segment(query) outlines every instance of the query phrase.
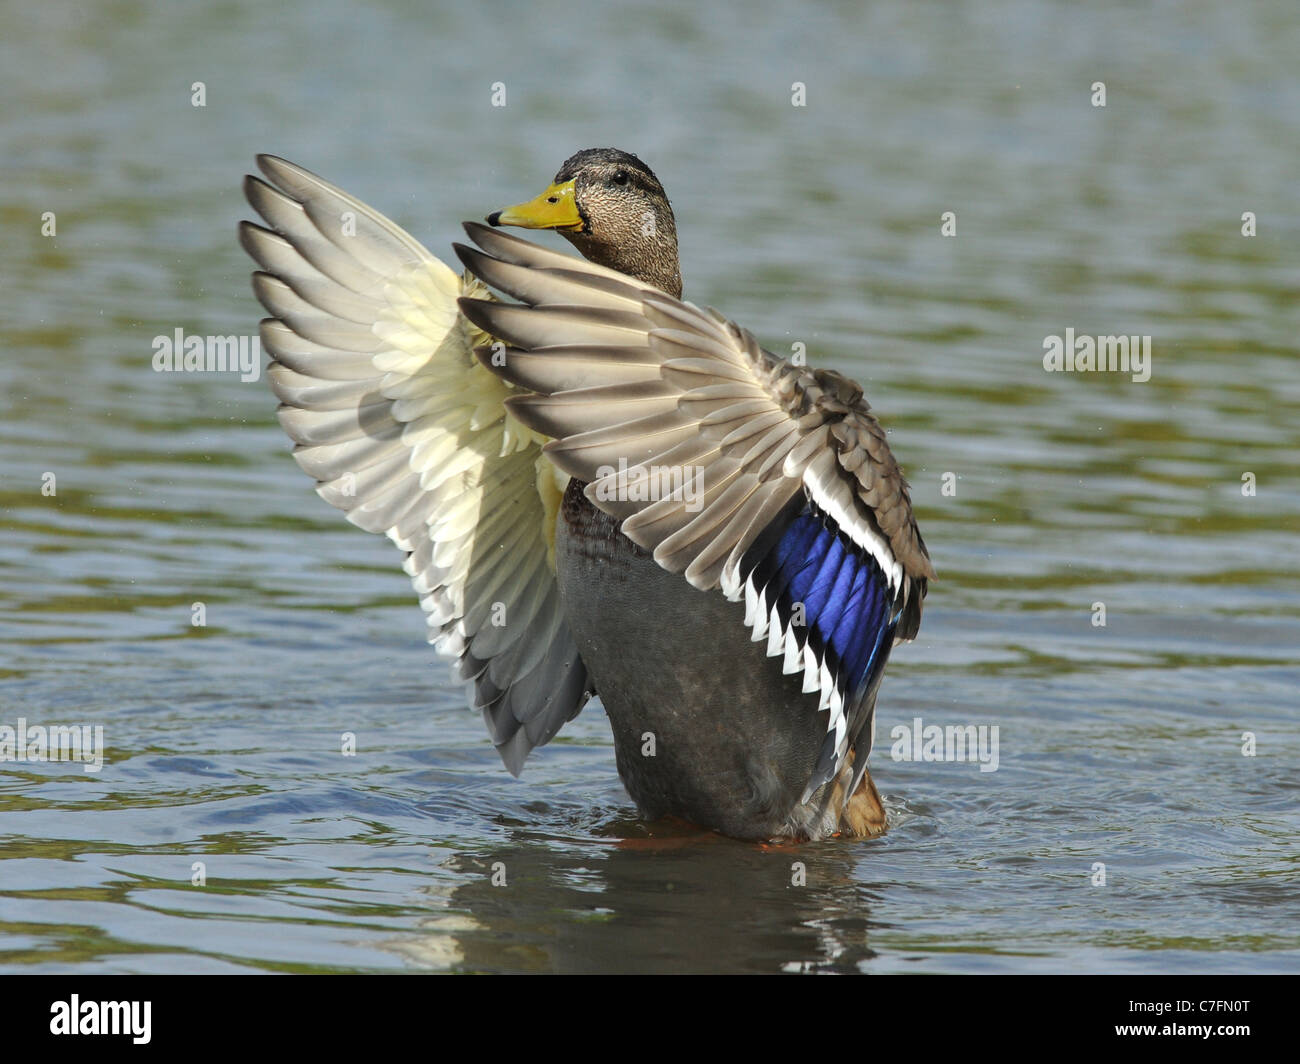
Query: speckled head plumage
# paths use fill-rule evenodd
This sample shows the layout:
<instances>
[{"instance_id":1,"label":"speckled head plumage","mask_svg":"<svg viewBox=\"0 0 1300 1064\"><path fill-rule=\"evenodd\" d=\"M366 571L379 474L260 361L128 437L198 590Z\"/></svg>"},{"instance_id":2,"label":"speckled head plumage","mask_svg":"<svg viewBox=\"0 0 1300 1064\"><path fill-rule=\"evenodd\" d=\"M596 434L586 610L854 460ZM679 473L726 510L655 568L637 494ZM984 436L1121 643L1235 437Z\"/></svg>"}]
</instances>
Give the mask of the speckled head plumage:
<instances>
[{"instance_id":1,"label":"speckled head plumage","mask_svg":"<svg viewBox=\"0 0 1300 1064\"><path fill-rule=\"evenodd\" d=\"M675 221L669 200L658 178L639 157L615 148L591 148L573 154L560 166L550 187L534 200L490 214L488 224L555 229L571 242L584 257L679 296L682 292Z\"/></svg>"}]
</instances>

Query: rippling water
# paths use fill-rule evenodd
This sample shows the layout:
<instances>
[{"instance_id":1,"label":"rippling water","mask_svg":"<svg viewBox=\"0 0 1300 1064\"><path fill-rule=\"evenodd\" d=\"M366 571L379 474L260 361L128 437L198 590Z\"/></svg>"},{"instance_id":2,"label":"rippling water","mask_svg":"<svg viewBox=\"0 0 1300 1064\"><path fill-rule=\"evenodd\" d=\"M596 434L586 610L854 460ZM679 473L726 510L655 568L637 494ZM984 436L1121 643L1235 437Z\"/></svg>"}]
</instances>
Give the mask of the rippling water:
<instances>
[{"instance_id":1,"label":"rippling water","mask_svg":"<svg viewBox=\"0 0 1300 1064\"><path fill-rule=\"evenodd\" d=\"M1300 969L1297 872L1300 669L1300 373L1296 372L1300 20L1292 3L1048 5L1002 1L975 7L747 6L744 17L673 3L650 12L612 3L591 16L470 4L432 15L419 3L213 6L205 12L151 2L11 9L0 45L3 404L0 438L0 721L103 725L105 766L0 763L0 963L6 971L466 970L1265 971ZM573 149L608 143L638 152L659 172L677 208L687 297L721 307L779 352L804 342L811 360L856 376L893 434L938 571L919 641L893 655L872 768L892 814L884 839L771 848L640 823L616 776L607 721L594 703L513 781L424 639L423 620L390 545L342 523L290 461L265 382L150 371L154 335L249 332L259 315L233 228L248 213L238 187L257 150L288 156L377 205L442 254L461 220L534 194ZM1065 332L1152 336L1152 377L1044 372L1043 338ZM890 760L891 728L923 723L999 727L999 766ZM341 733L356 734L357 757L339 756ZM941 212L955 212L957 236L940 236ZM489 106L493 82L506 85L507 107Z\"/></svg>"}]
</instances>

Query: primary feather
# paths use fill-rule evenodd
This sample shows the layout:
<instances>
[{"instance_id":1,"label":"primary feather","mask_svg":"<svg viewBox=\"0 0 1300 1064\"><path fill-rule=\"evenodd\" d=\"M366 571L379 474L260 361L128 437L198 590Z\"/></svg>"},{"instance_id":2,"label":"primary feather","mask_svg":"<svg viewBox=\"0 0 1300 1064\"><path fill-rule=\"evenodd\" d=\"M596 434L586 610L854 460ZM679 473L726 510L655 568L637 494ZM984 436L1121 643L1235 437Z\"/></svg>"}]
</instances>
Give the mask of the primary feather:
<instances>
[{"instance_id":1,"label":"primary feather","mask_svg":"<svg viewBox=\"0 0 1300 1064\"><path fill-rule=\"evenodd\" d=\"M241 243L264 271L255 275L254 289L271 316L261 324L262 341L272 358L268 375L299 465L318 481L317 492L361 528L386 534L404 554L404 565L428 618L430 642L456 662L456 676L468 684L506 766L517 775L530 750L549 741L589 698L592 687L563 615L555 578L554 519L567 479L541 451L542 438L509 415L504 402L513 387L478 364L472 350L489 340L459 313L457 298L490 296L480 282L459 277L393 222L318 177L281 159L261 155L258 162L269 182L250 176L244 185L249 201L271 228L241 223Z\"/></svg>"}]
</instances>

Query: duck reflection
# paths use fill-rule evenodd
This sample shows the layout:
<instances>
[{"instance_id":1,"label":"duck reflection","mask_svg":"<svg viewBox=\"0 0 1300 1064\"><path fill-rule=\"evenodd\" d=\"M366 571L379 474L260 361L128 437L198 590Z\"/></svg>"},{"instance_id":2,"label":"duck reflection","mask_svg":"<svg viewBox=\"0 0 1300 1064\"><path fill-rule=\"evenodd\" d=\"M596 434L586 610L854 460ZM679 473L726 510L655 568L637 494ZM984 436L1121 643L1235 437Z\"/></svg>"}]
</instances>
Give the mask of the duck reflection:
<instances>
[{"instance_id":1,"label":"duck reflection","mask_svg":"<svg viewBox=\"0 0 1300 1064\"><path fill-rule=\"evenodd\" d=\"M567 844L523 826L510 826L507 845L457 854L447 863L465 878L451 893L447 913L429 924L437 941L403 943L401 950L413 959L468 972L666 973L858 971L875 955L868 944L871 906L878 898L877 889L855 880L855 870L875 844L854 840L770 846L739 842L679 824L624 821L608 824L595 836ZM455 951L448 951L447 935L455 940Z\"/></svg>"}]
</instances>

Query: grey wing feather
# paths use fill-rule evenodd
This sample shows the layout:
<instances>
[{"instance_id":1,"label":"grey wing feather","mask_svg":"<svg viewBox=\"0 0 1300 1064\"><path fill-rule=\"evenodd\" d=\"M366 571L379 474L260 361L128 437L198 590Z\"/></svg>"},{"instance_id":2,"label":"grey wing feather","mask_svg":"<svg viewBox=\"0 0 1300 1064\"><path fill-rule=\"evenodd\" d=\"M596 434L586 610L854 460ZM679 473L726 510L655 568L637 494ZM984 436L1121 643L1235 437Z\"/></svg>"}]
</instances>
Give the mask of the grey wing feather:
<instances>
[{"instance_id":1,"label":"grey wing feather","mask_svg":"<svg viewBox=\"0 0 1300 1064\"><path fill-rule=\"evenodd\" d=\"M804 671L804 691L821 693L821 708L829 711L828 745L814 778L838 771L852 746L860 751L859 775L866 767L878 675L868 689L847 693L807 642L798 643L751 601L740 566L747 552L788 509L812 502L878 564L893 599L892 640L915 637L928 582L935 575L912 511L908 486L859 387L837 373L794 365L763 350L750 333L710 309L697 307L640 282L472 222L464 228L481 250L457 244L455 250L474 275L522 301L513 305L467 297L459 302L467 319L510 344L482 361L494 372L531 392L510 398L506 405L521 422L552 439L544 450L560 469L585 483L589 500L622 521L621 532L699 589L719 588L731 599L748 596L746 622L788 672Z\"/></svg>"},{"instance_id":2,"label":"grey wing feather","mask_svg":"<svg viewBox=\"0 0 1300 1064\"><path fill-rule=\"evenodd\" d=\"M431 643L455 663L508 769L518 775L530 750L549 741L591 696L593 686L564 619L554 572L554 518L567 479L542 452L543 439L514 419L504 407L512 386L489 373L472 354L489 339L461 316L456 301L462 294L489 295L477 281L465 282L391 221L315 175L273 156L257 160L269 182L250 175L245 184L246 197L271 228L244 222L240 242L261 268L254 276L254 291L272 316L261 324L262 341L272 359L267 375L299 465L318 481L317 492L361 528L386 534L405 554L404 566L426 612Z\"/></svg>"}]
</instances>

